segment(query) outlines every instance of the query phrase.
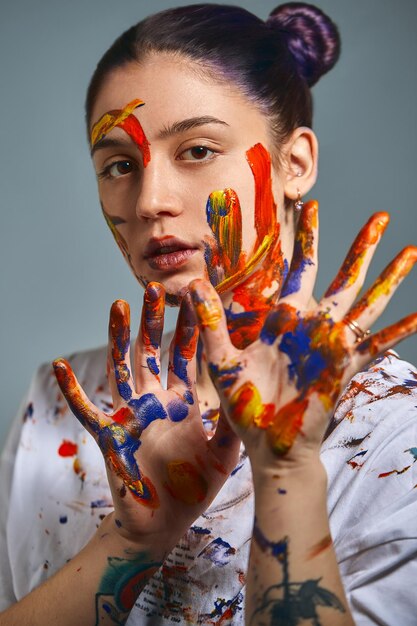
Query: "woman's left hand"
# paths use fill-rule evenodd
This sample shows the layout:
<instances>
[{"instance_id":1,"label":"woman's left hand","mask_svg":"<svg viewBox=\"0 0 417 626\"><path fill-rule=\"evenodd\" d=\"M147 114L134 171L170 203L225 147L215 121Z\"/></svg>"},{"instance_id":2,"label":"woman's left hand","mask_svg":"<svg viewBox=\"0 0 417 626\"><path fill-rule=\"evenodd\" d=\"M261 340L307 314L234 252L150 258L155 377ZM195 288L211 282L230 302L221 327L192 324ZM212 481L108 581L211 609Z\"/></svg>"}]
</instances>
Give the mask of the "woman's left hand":
<instances>
[{"instance_id":1,"label":"woman's left hand","mask_svg":"<svg viewBox=\"0 0 417 626\"><path fill-rule=\"evenodd\" d=\"M242 351L235 348L229 338L223 307L217 294L210 284L200 280L193 281L189 287L200 326L211 376L220 396L222 406L234 430L243 439L254 469L307 463L312 459L317 460L322 440L337 399L351 377L374 358L417 330L417 312L372 335L367 329L378 319L398 285L411 269L417 258L417 247L407 247L392 261L361 299L354 303L364 280L372 256L389 220L387 213L375 213L362 229L352 246L339 272L319 304L312 299L317 272L318 206L313 200L305 205L300 216L291 267L279 301L267 318L258 340Z\"/></svg>"}]
</instances>

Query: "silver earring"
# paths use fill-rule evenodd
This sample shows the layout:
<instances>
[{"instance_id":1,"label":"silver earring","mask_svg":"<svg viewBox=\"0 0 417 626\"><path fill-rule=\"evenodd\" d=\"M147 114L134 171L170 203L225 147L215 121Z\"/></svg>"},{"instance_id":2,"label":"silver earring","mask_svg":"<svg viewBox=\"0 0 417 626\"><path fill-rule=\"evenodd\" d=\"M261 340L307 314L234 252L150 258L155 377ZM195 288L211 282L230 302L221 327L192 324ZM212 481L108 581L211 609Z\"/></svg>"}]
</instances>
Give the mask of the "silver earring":
<instances>
[{"instance_id":1,"label":"silver earring","mask_svg":"<svg viewBox=\"0 0 417 626\"><path fill-rule=\"evenodd\" d=\"M299 189L297 189L297 198L294 203L294 209L296 212L300 212L302 210L304 203L301 198L301 195Z\"/></svg>"}]
</instances>

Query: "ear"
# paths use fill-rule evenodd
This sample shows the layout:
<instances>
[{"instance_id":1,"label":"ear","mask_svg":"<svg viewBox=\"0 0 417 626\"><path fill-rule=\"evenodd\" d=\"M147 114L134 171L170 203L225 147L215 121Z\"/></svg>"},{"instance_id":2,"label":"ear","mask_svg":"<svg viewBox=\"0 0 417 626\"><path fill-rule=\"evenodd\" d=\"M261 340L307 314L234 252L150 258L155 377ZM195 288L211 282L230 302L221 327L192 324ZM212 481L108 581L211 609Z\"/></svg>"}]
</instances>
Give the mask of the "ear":
<instances>
[{"instance_id":1,"label":"ear","mask_svg":"<svg viewBox=\"0 0 417 626\"><path fill-rule=\"evenodd\" d=\"M299 193L302 197L312 188L316 181L317 175L318 153L318 142L315 134L309 127L299 127L294 130L286 144L284 150L284 192L286 197L295 200Z\"/></svg>"}]
</instances>

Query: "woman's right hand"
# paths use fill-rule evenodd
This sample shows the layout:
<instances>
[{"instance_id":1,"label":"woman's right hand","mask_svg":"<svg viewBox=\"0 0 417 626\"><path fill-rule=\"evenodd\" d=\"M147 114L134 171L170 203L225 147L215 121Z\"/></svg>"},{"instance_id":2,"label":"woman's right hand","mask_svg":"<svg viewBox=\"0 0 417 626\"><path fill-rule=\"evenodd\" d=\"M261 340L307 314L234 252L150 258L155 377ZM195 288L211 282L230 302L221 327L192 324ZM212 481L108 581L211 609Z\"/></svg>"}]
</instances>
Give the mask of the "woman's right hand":
<instances>
[{"instance_id":1,"label":"woman's right hand","mask_svg":"<svg viewBox=\"0 0 417 626\"><path fill-rule=\"evenodd\" d=\"M114 413L107 414L97 408L86 396L67 361L59 359L54 362L55 373L60 387L73 413L96 441L104 456L114 504L114 523L119 533L128 539L161 543L165 541L168 548L172 547L191 524L209 505L238 461L239 441L221 416L215 435L209 440L203 426L195 390L195 357L198 333L191 307L186 298L181 307L176 330L170 349L167 390L160 383L160 347L163 329L165 293L161 284L151 283L145 291L141 328L135 347L135 377L131 372L129 347L130 343L129 305L121 299L112 304L109 327L108 374L114 404Z\"/></svg>"}]
</instances>

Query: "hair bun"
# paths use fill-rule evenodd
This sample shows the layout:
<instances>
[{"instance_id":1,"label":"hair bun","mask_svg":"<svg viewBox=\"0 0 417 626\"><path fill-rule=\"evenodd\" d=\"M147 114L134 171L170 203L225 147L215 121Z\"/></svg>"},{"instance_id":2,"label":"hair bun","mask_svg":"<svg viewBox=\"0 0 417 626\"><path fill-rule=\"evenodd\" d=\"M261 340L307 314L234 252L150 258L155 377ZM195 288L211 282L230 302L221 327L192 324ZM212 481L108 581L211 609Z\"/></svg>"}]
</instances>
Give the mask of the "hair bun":
<instances>
[{"instance_id":1,"label":"hair bun","mask_svg":"<svg viewBox=\"0 0 417 626\"><path fill-rule=\"evenodd\" d=\"M286 38L289 50L296 62L299 73L305 80L310 87L316 83L320 77L331 69L339 58L340 50L340 38L338 28L334 23L325 13L315 6L302 2L289 2L279 6L271 12L266 24L277 31Z\"/></svg>"}]
</instances>

